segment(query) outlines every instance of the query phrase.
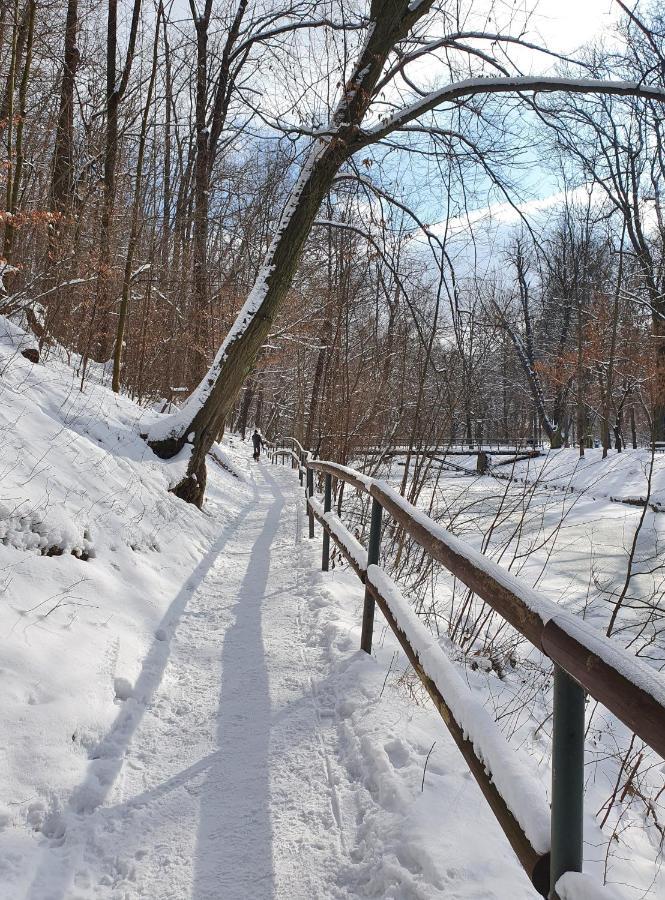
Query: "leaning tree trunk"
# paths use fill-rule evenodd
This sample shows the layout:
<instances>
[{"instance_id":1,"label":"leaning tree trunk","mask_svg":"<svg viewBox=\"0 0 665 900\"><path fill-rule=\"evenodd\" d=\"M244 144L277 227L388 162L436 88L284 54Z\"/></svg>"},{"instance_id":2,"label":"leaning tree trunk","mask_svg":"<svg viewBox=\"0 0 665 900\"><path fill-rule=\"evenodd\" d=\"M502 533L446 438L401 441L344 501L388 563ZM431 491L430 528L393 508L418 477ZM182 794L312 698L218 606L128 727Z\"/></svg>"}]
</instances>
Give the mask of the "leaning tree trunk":
<instances>
[{"instance_id":1,"label":"leaning tree trunk","mask_svg":"<svg viewBox=\"0 0 665 900\"><path fill-rule=\"evenodd\" d=\"M202 506L206 481L205 457L247 376L272 326L276 314L291 284L312 225L342 163L354 152L360 124L365 116L386 60L392 48L429 9L430 3L426 0L415 9L409 9L409 0L385 0L372 6L371 24L366 42L334 115L329 133L315 140L303 170L288 199L279 227L254 286L207 375L176 416L156 425L149 433L149 444L155 453L163 458L171 458L183 448L189 435L193 435L193 449L186 474L173 491L179 498Z\"/></svg>"},{"instance_id":2,"label":"leaning tree trunk","mask_svg":"<svg viewBox=\"0 0 665 900\"><path fill-rule=\"evenodd\" d=\"M156 454L167 459L184 447L188 434L194 433L194 448L185 478L174 489L175 495L201 506L205 490L205 456L212 445L221 423L230 411L237 395L254 364L255 359L271 328L278 309L292 282L303 247L319 208L345 155L346 145L339 146L327 141L322 141L311 150L310 162L289 199L280 230L269 251L268 259L231 332L225 341L211 370L190 400L184 406L176 428L165 434L156 429L150 432L149 443ZM193 415L190 419L190 409L197 406Z\"/></svg>"},{"instance_id":3,"label":"leaning tree trunk","mask_svg":"<svg viewBox=\"0 0 665 900\"><path fill-rule=\"evenodd\" d=\"M304 245L319 208L343 162L359 150L382 139L422 115L447 103L478 94L530 91L562 91L586 94L598 93L637 96L661 102L665 100L665 91L634 82L614 82L541 76L500 77L463 80L434 91L379 122L363 133L360 127L376 93L381 91L380 78L391 51L429 11L433 0L372 0L365 42L328 129L315 139L304 168L290 195L278 229L253 288L207 374L177 414L154 425L148 436L149 446L162 458L171 458L183 448L191 435L194 447L185 477L173 490L176 495L200 506L203 502L206 475L205 457L254 362L293 279Z\"/></svg>"}]
</instances>

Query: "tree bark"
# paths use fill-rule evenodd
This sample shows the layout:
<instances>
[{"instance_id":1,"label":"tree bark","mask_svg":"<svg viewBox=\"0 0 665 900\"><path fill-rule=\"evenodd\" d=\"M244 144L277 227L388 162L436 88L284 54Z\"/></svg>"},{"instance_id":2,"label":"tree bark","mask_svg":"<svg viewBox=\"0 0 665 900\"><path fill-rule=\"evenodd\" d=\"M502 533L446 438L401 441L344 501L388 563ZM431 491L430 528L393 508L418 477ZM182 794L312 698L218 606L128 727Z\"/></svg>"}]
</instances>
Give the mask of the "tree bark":
<instances>
[{"instance_id":1,"label":"tree bark","mask_svg":"<svg viewBox=\"0 0 665 900\"><path fill-rule=\"evenodd\" d=\"M194 383L199 382L207 370L207 352L209 341L209 322L210 318L208 280L208 250L209 192L209 136L206 124L206 112L208 92L208 43L209 5L207 3L207 14L195 20L197 53L195 118L196 152L194 168L193 268L193 285L194 303L192 314L193 349L191 363L191 372Z\"/></svg>"},{"instance_id":2,"label":"tree bark","mask_svg":"<svg viewBox=\"0 0 665 900\"><path fill-rule=\"evenodd\" d=\"M125 328L129 305L131 287L134 252L138 235L139 216L146 142L150 110L157 72L157 62L160 26L163 11L161 1L157 13L157 20L153 48L152 66L142 118L137 157L135 186L130 229L123 279L122 293L119 311L113 363L112 390L117 393L120 391L120 378Z\"/></svg>"},{"instance_id":3,"label":"tree bark","mask_svg":"<svg viewBox=\"0 0 665 900\"><path fill-rule=\"evenodd\" d=\"M36 0L29 0L27 11L27 30L25 50L25 60L19 88L18 105L18 116L16 128L14 161L10 160L11 179L8 179L8 204L7 209L10 214L9 220L6 226L4 238L4 257L8 262L11 258L14 238L16 230L11 217L16 213L21 182L24 159L23 144L24 125L27 111L27 96L31 67L36 8Z\"/></svg>"},{"instance_id":4,"label":"tree bark","mask_svg":"<svg viewBox=\"0 0 665 900\"><path fill-rule=\"evenodd\" d=\"M109 311L112 286L110 274L111 264L111 242L116 189L116 172L118 155L119 121L120 104L127 88L134 57L141 5L141 0L134 0L132 16L124 65L119 80L117 76L117 10L118 0L108 0L106 70L106 127L104 149L103 197L100 225L97 291L90 324L90 332L82 363L82 384L92 344L96 338L95 327L100 329L98 351L101 358L105 359L110 351L112 339L108 329L107 315Z\"/></svg>"},{"instance_id":5,"label":"tree bark","mask_svg":"<svg viewBox=\"0 0 665 900\"><path fill-rule=\"evenodd\" d=\"M208 352L210 344L212 311L210 303L210 281L208 257L209 231L209 203L211 179L219 141L225 125L231 96L232 81L231 72L231 53L239 35L248 0L241 0L228 33L215 85L212 111L208 122L208 104L210 84L208 65L209 26L212 8L211 1L207 0L203 15L198 17L192 7L196 36L197 52L195 118L196 153L194 171L194 190L193 291L194 297L193 320L193 350L191 362L192 376L195 383L202 379L208 367Z\"/></svg>"},{"instance_id":6,"label":"tree bark","mask_svg":"<svg viewBox=\"0 0 665 900\"><path fill-rule=\"evenodd\" d=\"M63 71L60 89L60 98L54 150L52 174L50 191L52 211L64 218L71 209L74 183L73 164L73 124L75 79L79 61L79 55L76 42L78 21L78 0L68 0L67 8L63 60ZM56 220L51 230L52 244L61 232L62 223Z\"/></svg>"},{"instance_id":7,"label":"tree bark","mask_svg":"<svg viewBox=\"0 0 665 900\"><path fill-rule=\"evenodd\" d=\"M240 410L236 427L236 431L240 432L242 441L245 440L246 434L249 411L254 397L254 383L250 380L246 386Z\"/></svg>"}]
</instances>

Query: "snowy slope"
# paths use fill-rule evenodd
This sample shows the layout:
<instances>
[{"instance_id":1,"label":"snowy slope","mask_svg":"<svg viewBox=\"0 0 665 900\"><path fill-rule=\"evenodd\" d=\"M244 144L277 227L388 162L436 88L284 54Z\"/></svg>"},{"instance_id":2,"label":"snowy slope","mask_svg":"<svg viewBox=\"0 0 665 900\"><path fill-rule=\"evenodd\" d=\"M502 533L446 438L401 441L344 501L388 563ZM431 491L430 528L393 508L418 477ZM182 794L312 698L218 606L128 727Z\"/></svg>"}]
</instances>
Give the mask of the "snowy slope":
<instances>
[{"instance_id":1,"label":"snowy slope","mask_svg":"<svg viewBox=\"0 0 665 900\"><path fill-rule=\"evenodd\" d=\"M302 492L291 469L250 462L248 448L232 437L219 450L231 472L210 463L208 500L203 513L176 500L166 492L185 464L155 460L138 435L156 416L94 384L80 394L77 379L64 363L32 366L8 339L0 340L0 575L2 635L0 726L4 735L0 806L0 898L42 900L60 898L214 898L223 900L360 897L431 900L526 900L535 896L437 713L425 698L392 634L377 615L373 657L358 651L363 591L355 575L336 563L330 573L320 572L320 541L307 541ZM546 790L550 778L545 688L525 714L509 710L524 689L519 671L502 680L490 671L458 668L481 703L510 713L512 740ZM652 885L651 895L631 888L623 897L657 896L662 887L653 844L632 827L620 857L610 865L613 883ZM611 764L590 769L586 825L588 869L603 878L603 839L593 814L616 774ZM626 738L608 721L610 737Z\"/></svg>"},{"instance_id":2,"label":"snowy slope","mask_svg":"<svg viewBox=\"0 0 665 900\"><path fill-rule=\"evenodd\" d=\"M173 622L188 599L203 557L224 521L231 521L245 490L241 481L211 466L211 505L217 501L216 515L202 515L169 495L166 489L184 465L179 461L167 465L153 457L139 436L141 419L155 417L104 388L89 385L81 394L74 372L62 363L35 366L18 354L15 343L18 333L1 322L0 337L0 627L4 642L0 673L2 734L13 736L10 745L3 741L0 823L12 849L0 857L0 884L9 882L22 865L23 846L40 833L56 840L63 830L60 811L69 792L84 780L90 760L118 715L119 704L132 694L144 659L151 657L156 673L166 660Z\"/></svg>"}]
</instances>

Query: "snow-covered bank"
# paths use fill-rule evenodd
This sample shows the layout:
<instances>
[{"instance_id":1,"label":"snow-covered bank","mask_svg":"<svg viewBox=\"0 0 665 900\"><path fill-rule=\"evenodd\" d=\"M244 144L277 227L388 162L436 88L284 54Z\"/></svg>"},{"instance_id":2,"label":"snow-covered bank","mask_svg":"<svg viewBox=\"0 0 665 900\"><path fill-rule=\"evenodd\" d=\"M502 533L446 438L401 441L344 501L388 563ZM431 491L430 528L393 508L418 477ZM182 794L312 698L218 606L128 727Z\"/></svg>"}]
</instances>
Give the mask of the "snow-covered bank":
<instances>
[{"instance_id":1,"label":"snow-covered bank","mask_svg":"<svg viewBox=\"0 0 665 900\"><path fill-rule=\"evenodd\" d=\"M1 616L4 638L2 729L13 738L4 748L0 845L0 896L9 900L76 897L319 898L385 897L416 898L530 898L535 896L435 712L403 690L409 676L390 637L378 631L375 658L358 652L362 586L347 572L320 574L320 543L302 540L305 518L296 476L289 468L250 464L245 446L224 447L227 462L245 476L238 479L212 465L206 515L173 499L165 490L183 462L167 466L151 457L137 435L145 413L99 386L82 393L66 366L35 367L17 357L4 367L0 407L8 436L2 452L3 502L12 504L0 550L4 576ZM85 560L70 552L85 545ZM475 853L480 835L483 859Z\"/></svg>"},{"instance_id":2,"label":"snow-covered bank","mask_svg":"<svg viewBox=\"0 0 665 900\"><path fill-rule=\"evenodd\" d=\"M602 459L602 449L594 448L585 450L585 457L580 457L578 448L549 450L541 456L512 463L509 458L493 457L489 477L511 478L529 484L564 491L582 493L592 498L601 498L627 502L646 499L648 489L648 475L651 465L652 453L647 449L626 449L619 453L611 451L606 459ZM654 456L651 489L649 500L657 508L665 509L665 452L656 452ZM475 475L477 455L449 457L450 462Z\"/></svg>"},{"instance_id":3,"label":"snow-covered bank","mask_svg":"<svg viewBox=\"0 0 665 900\"><path fill-rule=\"evenodd\" d=\"M444 527L567 610L604 632L625 584L626 591L613 638L661 672L665 659L662 553L665 519L660 513L614 502L603 496L602 466L596 457L594 491L561 490L533 479L532 483L498 481L490 477L448 472L432 464L417 503ZM491 617L478 601L466 602L466 590L441 567L435 567L432 581L422 578L417 549L400 574L400 587L452 657L467 665L469 679L484 671L484 696L505 732L547 769L550 755L551 676L549 662L510 632L496 615ZM601 884L605 877L625 897L657 896L665 887L661 882L662 760L647 749L603 708L591 702L587 746L587 865ZM397 459L379 475L398 485L404 472ZM358 521L351 494L344 496L346 523ZM609 482L618 480L615 455L606 462ZM636 529L642 524L634 548L633 569L627 582L629 559ZM621 453L621 466L630 467L630 458ZM573 463L569 450L558 457ZM645 466L651 457L647 451L639 464Z\"/></svg>"},{"instance_id":4,"label":"snow-covered bank","mask_svg":"<svg viewBox=\"0 0 665 900\"><path fill-rule=\"evenodd\" d=\"M362 586L347 572L320 574L320 544L301 540L305 520L296 475L288 468L251 465L246 447L232 441L218 451L239 478L211 463L205 514L183 504L166 493L185 463L156 461L138 436L150 414L97 385L81 394L75 374L64 364L33 365L4 345L0 386L2 521L0 626L3 630L1 728L12 739L3 745L0 845L0 898L110 897L341 898L360 897L447 898L530 898L534 895L433 709L413 702L405 668L390 637L379 631L373 659L358 651ZM479 835L485 851L478 862L474 843Z\"/></svg>"},{"instance_id":5,"label":"snow-covered bank","mask_svg":"<svg viewBox=\"0 0 665 900\"><path fill-rule=\"evenodd\" d=\"M417 682L392 634L377 614L373 656L359 652L363 589L355 575L334 561L333 572L320 573L320 540L307 541L302 492L291 468L250 463L248 448L231 438L217 451L227 468L210 463L209 499L203 514L166 493L185 463L156 461L137 435L154 415L94 385L81 394L72 371L63 364L34 365L3 349L0 414L6 438L1 454L2 520L0 625L3 629L1 727L12 739L4 744L0 831L0 898L219 898L241 900L375 897L459 900L525 900L536 897L440 719ZM607 875L630 900L663 890L655 843L637 811L610 818L603 834L597 815L616 781L618 761L610 752L628 738L612 719L595 710L587 791L587 869L601 881L607 840L620 849L609 858ZM481 655L468 666L442 632L439 642L473 692L529 762L541 794L549 786L548 686L532 658L498 674ZM588 550L580 541L587 528L595 541L604 526L609 541L617 526L600 500L571 512L563 554L552 537L552 568L543 578L552 597L579 611L579 561ZM490 520L497 512L496 481L459 477L468 510L448 509L456 527L478 544L481 506ZM547 491L529 519L513 485L530 553L513 567L534 582L542 564L541 532L557 528ZM500 557L515 514L506 509L489 554ZM636 518L639 510L613 507L613 515Z\"/></svg>"},{"instance_id":6,"label":"snow-covered bank","mask_svg":"<svg viewBox=\"0 0 665 900\"><path fill-rule=\"evenodd\" d=\"M210 548L224 523L232 521L247 498L247 487L217 466L210 466L210 514L203 515L172 497L166 490L185 464L179 460L167 465L155 458L138 435L145 420L156 417L105 388L88 384L83 394L72 369L57 361L35 366L20 355L14 342L18 331L4 328L0 349L0 628L2 639L0 727L12 740L3 742L0 822L7 851L0 858L0 884L8 885L21 867L23 848L42 835L53 841L63 837L61 810L70 792L84 781L90 758L107 751L99 745L123 712L127 740L138 719L138 705L148 699L169 652L169 642L179 616L210 561ZM93 805L101 800L109 786L101 784L80 802ZM151 660L151 677L139 679L145 660Z\"/></svg>"}]
</instances>

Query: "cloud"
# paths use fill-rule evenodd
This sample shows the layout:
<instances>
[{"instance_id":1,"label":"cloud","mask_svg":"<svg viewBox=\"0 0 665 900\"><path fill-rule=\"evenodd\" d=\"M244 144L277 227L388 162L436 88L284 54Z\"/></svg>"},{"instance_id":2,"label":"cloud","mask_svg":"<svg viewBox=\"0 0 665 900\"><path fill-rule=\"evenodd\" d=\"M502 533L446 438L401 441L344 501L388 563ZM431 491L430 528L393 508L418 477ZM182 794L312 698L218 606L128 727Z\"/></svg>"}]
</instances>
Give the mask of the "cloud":
<instances>
[{"instance_id":1,"label":"cloud","mask_svg":"<svg viewBox=\"0 0 665 900\"><path fill-rule=\"evenodd\" d=\"M453 238L464 234L484 232L489 234L499 228L512 227L521 223L524 217L533 223L541 218L540 214L547 214L563 206L566 201L576 203L587 202L589 195L589 186L583 185L571 191L559 191L542 198L536 198L513 205L507 202L493 204L470 211L463 215L431 226L432 230L441 238L446 234ZM598 190L591 191L592 203L598 202L602 199Z\"/></svg>"}]
</instances>

